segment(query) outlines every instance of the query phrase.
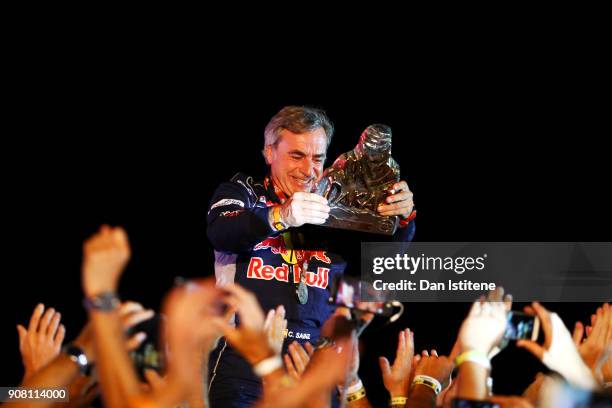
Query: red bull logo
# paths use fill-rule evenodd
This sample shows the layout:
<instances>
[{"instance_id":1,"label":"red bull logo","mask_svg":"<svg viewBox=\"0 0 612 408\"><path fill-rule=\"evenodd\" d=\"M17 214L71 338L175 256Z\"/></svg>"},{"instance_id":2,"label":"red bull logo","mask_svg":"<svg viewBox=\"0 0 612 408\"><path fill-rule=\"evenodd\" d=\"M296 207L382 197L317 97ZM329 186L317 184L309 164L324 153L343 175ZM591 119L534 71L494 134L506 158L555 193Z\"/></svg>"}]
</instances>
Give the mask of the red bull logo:
<instances>
[{"instance_id":1,"label":"red bull logo","mask_svg":"<svg viewBox=\"0 0 612 408\"><path fill-rule=\"evenodd\" d=\"M280 235L275 237L269 237L254 246L252 250L257 250L270 249L273 254L277 254L284 255L288 254L289 252L286 247L283 237Z\"/></svg>"},{"instance_id":2,"label":"red bull logo","mask_svg":"<svg viewBox=\"0 0 612 408\"><path fill-rule=\"evenodd\" d=\"M274 237L269 237L254 246L252 250L260 250L269 249L274 254L279 254L287 261L292 264L298 263L309 262L314 259L327 264L331 264L331 259L326 255L326 251L318 250L311 251L307 250L296 250L292 251L286 246L285 241L282 235Z\"/></svg>"},{"instance_id":3,"label":"red bull logo","mask_svg":"<svg viewBox=\"0 0 612 408\"><path fill-rule=\"evenodd\" d=\"M272 280L273 279L283 282L289 282L289 278L293 280L293 283L299 283L302 270L300 264L288 265L284 263L280 267L275 267L271 265L264 264L263 259L258 257L252 257L249 263L247 271L247 278L252 279ZM316 272L305 271L305 281L306 285L323 289L326 289L329 283L329 268L318 267Z\"/></svg>"},{"instance_id":4,"label":"red bull logo","mask_svg":"<svg viewBox=\"0 0 612 408\"><path fill-rule=\"evenodd\" d=\"M331 264L331 259L327 256L325 251L322 251L319 250L315 251L303 251L305 254L306 261L311 261L313 258L321 262L328 263L326 264Z\"/></svg>"}]
</instances>

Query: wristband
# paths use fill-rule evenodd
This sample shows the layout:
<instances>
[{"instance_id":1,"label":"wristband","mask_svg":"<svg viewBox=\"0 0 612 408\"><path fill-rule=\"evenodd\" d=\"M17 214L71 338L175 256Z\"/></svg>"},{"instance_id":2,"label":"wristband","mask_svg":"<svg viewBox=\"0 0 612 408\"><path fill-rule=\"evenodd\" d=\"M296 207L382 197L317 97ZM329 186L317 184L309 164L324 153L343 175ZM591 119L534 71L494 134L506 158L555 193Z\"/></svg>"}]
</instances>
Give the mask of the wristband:
<instances>
[{"instance_id":1,"label":"wristband","mask_svg":"<svg viewBox=\"0 0 612 408\"><path fill-rule=\"evenodd\" d=\"M361 380L359 380L359 381L352 385L346 388L346 394L349 395L359 391L362 388L364 388L363 384Z\"/></svg>"},{"instance_id":2,"label":"wristband","mask_svg":"<svg viewBox=\"0 0 612 408\"><path fill-rule=\"evenodd\" d=\"M466 362L471 362L480 365L485 368L489 370L491 369L490 359L483 353L475 350L471 350L462 353L455 358L455 364L457 367Z\"/></svg>"},{"instance_id":3,"label":"wristband","mask_svg":"<svg viewBox=\"0 0 612 408\"><path fill-rule=\"evenodd\" d=\"M275 230L280 231L287 229L287 225L282 221L281 213L280 212L281 206L277 205L272 208L271 212L272 218L272 225Z\"/></svg>"},{"instance_id":4,"label":"wristband","mask_svg":"<svg viewBox=\"0 0 612 408\"><path fill-rule=\"evenodd\" d=\"M356 401L361 399L365 397L366 395L366 391L364 387L362 387L359 390L346 396L346 400L348 403Z\"/></svg>"},{"instance_id":5,"label":"wristband","mask_svg":"<svg viewBox=\"0 0 612 408\"><path fill-rule=\"evenodd\" d=\"M414 377L412 385L424 385L432 389L436 396L441 392L442 388L440 382L436 379L432 377L425 375L418 375Z\"/></svg>"},{"instance_id":6,"label":"wristband","mask_svg":"<svg viewBox=\"0 0 612 408\"><path fill-rule=\"evenodd\" d=\"M83 303L86 310L90 311L95 310L105 312L110 312L116 310L120 305L120 300L115 292L103 292L99 294L88 298L85 298Z\"/></svg>"},{"instance_id":7,"label":"wristband","mask_svg":"<svg viewBox=\"0 0 612 408\"><path fill-rule=\"evenodd\" d=\"M414 210L405 218L401 218L400 216L399 224L400 228L405 227L413 220L416 218L416 210Z\"/></svg>"},{"instance_id":8,"label":"wristband","mask_svg":"<svg viewBox=\"0 0 612 408\"><path fill-rule=\"evenodd\" d=\"M260 377L266 376L283 366L283 362L279 354L265 359L254 365L253 368L254 373Z\"/></svg>"},{"instance_id":9,"label":"wristband","mask_svg":"<svg viewBox=\"0 0 612 408\"><path fill-rule=\"evenodd\" d=\"M407 402L408 398L406 397L392 397L389 405L391 406L391 407L395 405L405 405Z\"/></svg>"}]
</instances>

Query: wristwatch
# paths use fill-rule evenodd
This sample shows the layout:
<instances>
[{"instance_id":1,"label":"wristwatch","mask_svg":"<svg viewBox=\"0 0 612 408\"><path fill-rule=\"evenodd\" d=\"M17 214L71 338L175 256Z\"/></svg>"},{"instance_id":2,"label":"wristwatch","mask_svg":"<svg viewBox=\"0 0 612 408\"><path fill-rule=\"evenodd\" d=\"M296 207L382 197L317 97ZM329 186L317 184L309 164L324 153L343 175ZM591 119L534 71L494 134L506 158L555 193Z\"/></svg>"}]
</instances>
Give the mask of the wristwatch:
<instances>
[{"instance_id":1,"label":"wristwatch","mask_svg":"<svg viewBox=\"0 0 612 408\"><path fill-rule=\"evenodd\" d=\"M115 292L103 292L98 295L84 299L84 305L85 309L89 311L94 310L108 312L116 310L119 306L121 302Z\"/></svg>"},{"instance_id":2,"label":"wristwatch","mask_svg":"<svg viewBox=\"0 0 612 408\"><path fill-rule=\"evenodd\" d=\"M81 348L72 344L69 344L63 347L63 352L79 367L79 371L84 375L87 375L88 371L90 367L90 364L86 355Z\"/></svg>"},{"instance_id":3,"label":"wristwatch","mask_svg":"<svg viewBox=\"0 0 612 408\"><path fill-rule=\"evenodd\" d=\"M322 336L313 344L314 351L317 351L335 345L335 342L329 337Z\"/></svg>"},{"instance_id":4,"label":"wristwatch","mask_svg":"<svg viewBox=\"0 0 612 408\"><path fill-rule=\"evenodd\" d=\"M277 205L272 208L271 212L272 220L272 225L275 230L280 231L284 230L288 228L288 225L283 222L282 219L280 211L281 207L281 206Z\"/></svg>"}]
</instances>

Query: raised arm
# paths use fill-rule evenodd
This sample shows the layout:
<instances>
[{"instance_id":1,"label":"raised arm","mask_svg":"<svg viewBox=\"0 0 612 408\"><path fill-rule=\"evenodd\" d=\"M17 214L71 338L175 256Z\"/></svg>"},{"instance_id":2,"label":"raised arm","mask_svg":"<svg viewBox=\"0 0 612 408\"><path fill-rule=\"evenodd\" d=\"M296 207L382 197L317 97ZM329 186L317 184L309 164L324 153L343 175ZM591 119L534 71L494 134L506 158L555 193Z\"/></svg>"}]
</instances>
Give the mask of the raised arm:
<instances>
[{"instance_id":1,"label":"raised arm","mask_svg":"<svg viewBox=\"0 0 612 408\"><path fill-rule=\"evenodd\" d=\"M128 399L141 393L136 373L124 344L124 335L119 312L119 303L117 292L120 277L130 257L130 248L127 235L123 229L103 226L100 231L85 242L83 249L82 282L84 292L89 304L89 317L92 325L95 338L95 349L98 360L97 366L103 398L107 407L124 407Z\"/></svg>"}]
</instances>

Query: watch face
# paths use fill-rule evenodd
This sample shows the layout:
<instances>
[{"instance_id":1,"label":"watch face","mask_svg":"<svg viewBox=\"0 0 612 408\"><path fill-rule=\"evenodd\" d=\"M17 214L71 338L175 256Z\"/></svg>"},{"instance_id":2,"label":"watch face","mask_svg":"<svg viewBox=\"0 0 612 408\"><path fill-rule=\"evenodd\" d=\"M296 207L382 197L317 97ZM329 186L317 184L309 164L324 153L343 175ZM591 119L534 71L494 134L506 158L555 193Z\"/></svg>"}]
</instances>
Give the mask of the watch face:
<instances>
[{"instance_id":1,"label":"watch face","mask_svg":"<svg viewBox=\"0 0 612 408\"><path fill-rule=\"evenodd\" d=\"M79 368L82 374L87 374L88 369L90 368L88 360L86 355L79 347L72 345L68 345L63 348L64 351L69 357Z\"/></svg>"},{"instance_id":2,"label":"watch face","mask_svg":"<svg viewBox=\"0 0 612 408\"><path fill-rule=\"evenodd\" d=\"M86 366L88 363L88 362L87 358L85 354L82 353L77 356L76 356L78 364L82 366Z\"/></svg>"},{"instance_id":3,"label":"watch face","mask_svg":"<svg viewBox=\"0 0 612 408\"><path fill-rule=\"evenodd\" d=\"M85 299L84 304L87 310L112 311L116 310L120 305L120 301L116 294L112 292L105 292L93 297Z\"/></svg>"}]
</instances>

